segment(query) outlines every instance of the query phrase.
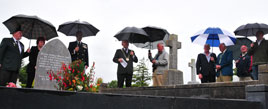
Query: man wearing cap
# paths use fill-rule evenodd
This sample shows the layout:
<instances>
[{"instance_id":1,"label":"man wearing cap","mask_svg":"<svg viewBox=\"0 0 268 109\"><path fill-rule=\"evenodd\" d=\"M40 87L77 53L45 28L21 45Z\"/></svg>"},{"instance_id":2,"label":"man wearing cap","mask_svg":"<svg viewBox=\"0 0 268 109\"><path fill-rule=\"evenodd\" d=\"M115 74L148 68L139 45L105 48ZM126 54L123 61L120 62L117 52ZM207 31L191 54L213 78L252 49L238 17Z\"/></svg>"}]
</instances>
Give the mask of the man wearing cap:
<instances>
[{"instance_id":1,"label":"man wearing cap","mask_svg":"<svg viewBox=\"0 0 268 109\"><path fill-rule=\"evenodd\" d=\"M132 78L133 72L133 62L137 63L138 61L138 59L135 54L133 50L128 49L129 43L129 42L125 40L121 42L123 47L122 49L117 49L113 59L113 62L118 63L117 76L118 83L118 87L121 88L122 88L125 80L126 83L126 87L131 87Z\"/></svg>"},{"instance_id":2,"label":"man wearing cap","mask_svg":"<svg viewBox=\"0 0 268 109\"><path fill-rule=\"evenodd\" d=\"M21 39L22 35L22 33L20 29L19 29L11 34L13 34L13 37L11 38L4 38L1 43L0 46L0 86L4 86L8 83L11 82L16 83L19 72L19 68L20 69L23 56L24 52L24 46L19 40Z\"/></svg>"},{"instance_id":3,"label":"man wearing cap","mask_svg":"<svg viewBox=\"0 0 268 109\"><path fill-rule=\"evenodd\" d=\"M77 41L71 42L70 41L68 49L71 55L72 61L81 60L84 62L85 62L85 66L88 67L88 48L87 44L81 42L82 38L82 34L83 35L81 31L77 31L79 32L76 32L76 35Z\"/></svg>"}]
</instances>

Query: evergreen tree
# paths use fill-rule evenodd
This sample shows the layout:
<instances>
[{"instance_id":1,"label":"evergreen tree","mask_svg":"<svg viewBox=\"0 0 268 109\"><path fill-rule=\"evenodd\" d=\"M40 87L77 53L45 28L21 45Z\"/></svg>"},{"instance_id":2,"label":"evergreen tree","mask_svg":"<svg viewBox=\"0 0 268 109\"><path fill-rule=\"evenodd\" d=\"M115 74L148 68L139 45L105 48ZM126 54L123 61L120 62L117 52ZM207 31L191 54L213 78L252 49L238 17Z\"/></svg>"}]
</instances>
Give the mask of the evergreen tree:
<instances>
[{"instance_id":1,"label":"evergreen tree","mask_svg":"<svg viewBox=\"0 0 268 109\"><path fill-rule=\"evenodd\" d=\"M135 87L140 87L149 86L148 80L149 82L151 79L151 74L149 72L147 67L145 63L146 62L144 58L142 59L141 60L138 65L134 68L134 72L132 82L135 83L131 85Z\"/></svg>"},{"instance_id":2,"label":"evergreen tree","mask_svg":"<svg viewBox=\"0 0 268 109\"><path fill-rule=\"evenodd\" d=\"M23 59L22 63L21 67L22 66L19 71L19 74L18 78L19 76L19 80L22 84L26 84L27 80L27 72L26 71L27 65L24 64L24 60Z\"/></svg>"},{"instance_id":3,"label":"evergreen tree","mask_svg":"<svg viewBox=\"0 0 268 109\"><path fill-rule=\"evenodd\" d=\"M117 88L117 80L113 80L110 82L108 82L108 86L106 87L111 88Z\"/></svg>"}]
</instances>

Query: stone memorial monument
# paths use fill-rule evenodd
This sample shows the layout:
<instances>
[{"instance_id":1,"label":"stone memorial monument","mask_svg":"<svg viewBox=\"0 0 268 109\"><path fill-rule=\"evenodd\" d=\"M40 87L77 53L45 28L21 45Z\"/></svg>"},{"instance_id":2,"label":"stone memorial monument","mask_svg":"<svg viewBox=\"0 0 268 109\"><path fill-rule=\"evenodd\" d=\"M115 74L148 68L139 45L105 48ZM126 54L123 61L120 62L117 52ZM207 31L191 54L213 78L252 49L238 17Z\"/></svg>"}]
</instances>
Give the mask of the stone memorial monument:
<instances>
[{"instance_id":1,"label":"stone memorial monument","mask_svg":"<svg viewBox=\"0 0 268 109\"><path fill-rule=\"evenodd\" d=\"M196 68L195 59L191 59L191 62L188 63L188 66L191 67L191 81L188 82L188 84L196 84L200 83L196 81Z\"/></svg>"},{"instance_id":2,"label":"stone memorial monument","mask_svg":"<svg viewBox=\"0 0 268 109\"><path fill-rule=\"evenodd\" d=\"M53 81L49 80L49 75L46 73L50 70L52 70L55 74L61 67L63 62L68 65L69 64L71 63L71 57L69 52L65 45L58 39L53 39L55 40L50 41L46 44L42 48L39 53L37 58L36 71L35 79L34 88L41 89L57 90L56 89L55 84L56 86L56 82L54 79Z\"/></svg>"},{"instance_id":3,"label":"stone memorial monument","mask_svg":"<svg viewBox=\"0 0 268 109\"><path fill-rule=\"evenodd\" d=\"M177 70L177 49L180 49L181 48L181 44L182 43L178 42L178 36L174 34L171 34L169 38L170 39L166 41L166 47L167 45L170 49L169 54L169 70L165 71L163 77L164 85L170 85L183 84L183 72L179 70Z\"/></svg>"}]
</instances>

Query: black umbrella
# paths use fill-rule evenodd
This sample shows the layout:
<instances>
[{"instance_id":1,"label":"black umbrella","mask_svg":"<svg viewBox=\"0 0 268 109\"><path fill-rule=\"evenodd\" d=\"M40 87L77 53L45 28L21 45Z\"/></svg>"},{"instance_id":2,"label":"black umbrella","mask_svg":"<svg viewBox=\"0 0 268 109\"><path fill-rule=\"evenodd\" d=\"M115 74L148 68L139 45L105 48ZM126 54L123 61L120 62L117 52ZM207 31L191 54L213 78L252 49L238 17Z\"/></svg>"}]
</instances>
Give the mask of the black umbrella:
<instances>
[{"instance_id":1,"label":"black umbrella","mask_svg":"<svg viewBox=\"0 0 268 109\"><path fill-rule=\"evenodd\" d=\"M268 32L268 26L267 24L259 23L248 23L250 24L243 25L239 27L234 31L235 35L246 36L246 37L249 36L255 36L257 31L261 30L262 32L263 30L264 34L267 34Z\"/></svg>"},{"instance_id":2,"label":"black umbrella","mask_svg":"<svg viewBox=\"0 0 268 109\"><path fill-rule=\"evenodd\" d=\"M169 34L167 30L157 27L154 27L149 26L142 28L149 36L150 40L149 40L145 43L134 43L135 46L142 48L152 49L156 49L157 48L157 44L159 43L163 43L165 46L165 41L169 39Z\"/></svg>"},{"instance_id":3,"label":"black umbrella","mask_svg":"<svg viewBox=\"0 0 268 109\"><path fill-rule=\"evenodd\" d=\"M233 59L236 60L238 59L241 53L241 50L240 49L242 45L246 45L249 49L251 43L253 42L249 39L247 38L237 38L236 43L236 44L231 46L227 46L227 49L232 51L233 53Z\"/></svg>"},{"instance_id":4,"label":"black umbrella","mask_svg":"<svg viewBox=\"0 0 268 109\"><path fill-rule=\"evenodd\" d=\"M83 37L90 36L95 36L99 31L98 29L89 23L85 21L81 21L77 20L76 21L72 21L64 23L59 26L58 31L60 31L61 32L67 36L76 36L76 32L79 31L81 31L83 35L82 35Z\"/></svg>"},{"instance_id":5,"label":"black umbrella","mask_svg":"<svg viewBox=\"0 0 268 109\"><path fill-rule=\"evenodd\" d=\"M18 28L20 28L22 32L23 36L29 39L36 39L39 37L45 37L46 40L48 40L50 39L58 36L55 28L51 23L36 16L20 15L16 15L3 22L3 24L7 27L10 32L11 33L12 33L16 32Z\"/></svg>"},{"instance_id":6,"label":"black umbrella","mask_svg":"<svg viewBox=\"0 0 268 109\"><path fill-rule=\"evenodd\" d=\"M117 33L114 37L116 37L119 41L126 40L130 42L131 43L144 43L148 41L149 39L148 34L142 29L134 27L125 27L124 29Z\"/></svg>"}]
</instances>

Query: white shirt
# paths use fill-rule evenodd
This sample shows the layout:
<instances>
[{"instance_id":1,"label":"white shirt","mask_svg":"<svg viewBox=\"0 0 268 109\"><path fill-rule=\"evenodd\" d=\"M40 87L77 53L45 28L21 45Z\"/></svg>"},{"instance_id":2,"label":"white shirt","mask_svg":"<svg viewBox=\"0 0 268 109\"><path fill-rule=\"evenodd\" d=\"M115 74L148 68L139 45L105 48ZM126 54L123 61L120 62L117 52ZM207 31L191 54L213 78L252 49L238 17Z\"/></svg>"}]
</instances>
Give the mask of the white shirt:
<instances>
[{"instance_id":1,"label":"white shirt","mask_svg":"<svg viewBox=\"0 0 268 109\"><path fill-rule=\"evenodd\" d=\"M242 53L242 57L243 57L248 53L246 52L244 53Z\"/></svg>"},{"instance_id":2,"label":"white shirt","mask_svg":"<svg viewBox=\"0 0 268 109\"><path fill-rule=\"evenodd\" d=\"M14 40L16 44L18 44L19 50L21 54L22 51L22 47L21 49L20 41L17 40L13 37L13 41ZM18 43L16 42L18 41Z\"/></svg>"},{"instance_id":3,"label":"white shirt","mask_svg":"<svg viewBox=\"0 0 268 109\"><path fill-rule=\"evenodd\" d=\"M77 41L78 46L79 45L83 43L81 41Z\"/></svg>"},{"instance_id":4,"label":"white shirt","mask_svg":"<svg viewBox=\"0 0 268 109\"><path fill-rule=\"evenodd\" d=\"M205 52L204 54L206 57L208 62L210 62L210 60L211 56L209 55L211 55L210 51L208 55L207 56Z\"/></svg>"},{"instance_id":5,"label":"white shirt","mask_svg":"<svg viewBox=\"0 0 268 109\"><path fill-rule=\"evenodd\" d=\"M260 43L261 43L263 39L259 40L260 41L257 40L258 45L260 45Z\"/></svg>"},{"instance_id":6,"label":"white shirt","mask_svg":"<svg viewBox=\"0 0 268 109\"><path fill-rule=\"evenodd\" d=\"M128 49L127 48L123 48L124 50L124 52L125 50L127 54L128 53Z\"/></svg>"}]
</instances>

